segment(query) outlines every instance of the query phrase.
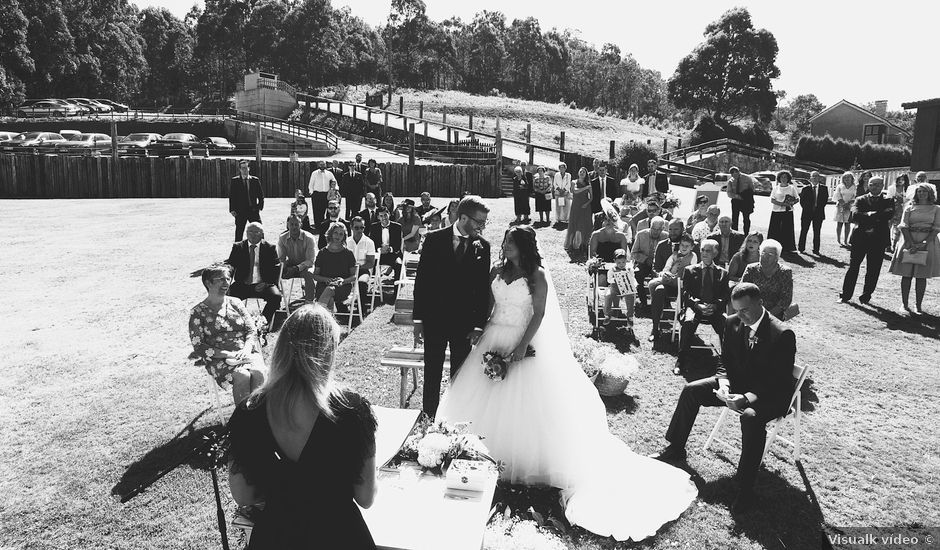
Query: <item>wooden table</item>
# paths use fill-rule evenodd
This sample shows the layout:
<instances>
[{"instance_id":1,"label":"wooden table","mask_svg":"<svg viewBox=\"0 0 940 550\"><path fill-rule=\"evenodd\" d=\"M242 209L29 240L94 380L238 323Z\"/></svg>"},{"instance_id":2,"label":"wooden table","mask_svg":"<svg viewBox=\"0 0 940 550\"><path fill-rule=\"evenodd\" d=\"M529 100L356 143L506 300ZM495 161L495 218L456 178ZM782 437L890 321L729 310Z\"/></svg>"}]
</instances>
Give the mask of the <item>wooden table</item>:
<instances>
[{"instance_id":1,"label":"wooden table","mask_svg":"<svg viewBox=\"0 0 940 550\"><path fill-rule=\"evenodd\" d=\"M378 492L372 507L361 510L378 549L393 550L480 550L483 536L491 507L498 475L494 470L488 479L482 492L446 490L444 477L422 472L418 467L405 464L398 469L381 468L377 473ZM383 464L395 454L411 430L419 410L375 408L379 423L376 438L377 451L376 464Z\"/></svg>"}]
</instances>

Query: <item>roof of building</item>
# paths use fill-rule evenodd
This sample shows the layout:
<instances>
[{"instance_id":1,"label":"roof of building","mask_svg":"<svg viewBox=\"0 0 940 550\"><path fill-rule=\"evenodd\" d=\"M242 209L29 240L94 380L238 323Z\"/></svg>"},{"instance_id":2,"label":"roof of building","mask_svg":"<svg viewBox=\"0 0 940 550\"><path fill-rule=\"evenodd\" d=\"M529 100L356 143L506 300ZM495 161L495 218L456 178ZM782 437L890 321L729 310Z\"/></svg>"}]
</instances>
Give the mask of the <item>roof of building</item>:
<instances>
[{"instance_id":1,"label":"roof of building","mask_svg":"<svg viewBox=\"0 0 940 550\"><path fill-rule=\"evenodd\" d=\"M901 128L887 119L869 111L844 99L843 99L818 113L808 120L811 122L840 105L846 105L872 117L873 118L885 124L894 128L908 137L912 136L911 132ZM910 107L903 106L908 104L905 104L901 107L908 108Z\"/></svg>"},{"instance_id":2,"label":"roof of building","mask_svg":"<svg viewBox=\"0 0 940 550\"><path fill-rule=\"evenodd\" d=\"M929 99L902 103L902 108L907 109L915 109L919 107L924 107L931 106L940 105L940 98L932 98L934 99Z\"/></svg>"}]
</instances>

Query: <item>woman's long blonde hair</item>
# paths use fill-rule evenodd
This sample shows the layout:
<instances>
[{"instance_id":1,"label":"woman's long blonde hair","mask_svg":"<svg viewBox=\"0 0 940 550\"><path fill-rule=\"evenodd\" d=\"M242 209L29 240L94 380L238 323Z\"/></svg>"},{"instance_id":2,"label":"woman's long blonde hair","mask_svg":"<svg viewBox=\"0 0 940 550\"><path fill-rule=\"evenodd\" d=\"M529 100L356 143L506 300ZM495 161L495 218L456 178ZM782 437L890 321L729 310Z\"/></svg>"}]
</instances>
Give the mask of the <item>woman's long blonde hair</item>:
<instances>
[{"instance_id":1,"label":"woman's long blonde hair","mask_svg":"<svg viewBox=\"0 0 940 550\"><path fill-rule=\"evenodd\" d=\"M330 404L331 398L337 398L341 395L334 383L332 375L335 351L340 339L340 328L330 312L320 304L312 304L301 307L288 317L281 329L272 354L269 377L256 393L266 395L276 408L272 409L272 414L292 427L296 426L292 413L296 404L305 397L312 397L320 413L332 420L336 416Z\"/></svg>"}]
</instances>

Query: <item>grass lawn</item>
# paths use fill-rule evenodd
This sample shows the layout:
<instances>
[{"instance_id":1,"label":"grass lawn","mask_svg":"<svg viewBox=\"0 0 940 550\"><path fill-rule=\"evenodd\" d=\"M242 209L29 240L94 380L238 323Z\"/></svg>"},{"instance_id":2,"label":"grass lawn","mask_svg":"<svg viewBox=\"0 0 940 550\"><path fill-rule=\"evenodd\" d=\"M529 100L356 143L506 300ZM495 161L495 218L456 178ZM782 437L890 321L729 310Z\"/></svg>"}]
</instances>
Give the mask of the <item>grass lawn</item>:
<instances>
[{"instance_id":1,"label":"grass lawn","mask_svg":"<svg viewBox=\"0 0 940 550\"><path fill-rule=\"evenodd\" d=\"M210 400L208 377L186 359L190 350L186 330L189 308L205 296L201 284L187 274L210 261L226 257L233 223L223 199L109 200L1 201L0 232L8 238L2 268L5 291L3 354L6 374L0 397L0 548L216 549L219 545L210 475L199 461L187 456L212 422L202 414ZM798 338L798 360L814 369L805 387L804 458L799 468L780 449L770 454L758 479L760 510L742 517L729 514L730 482L737 460L737 452L698 452L718 412L708 409L700 416L689 445L689 466L699 486L699 498L682 516L645 543L616 547L715 549L817 549L820 526L940 525L938 397L940 285L932 280L924 305L928 315L914 321L900 311L899 278L884 272L870 307L834 304L849 252L836 247L832 223L825 223L823 249L831 258L791 260L802 315L791 322ZM611 430L642 454L658 451L683 381L669 374L674 358L650 350L648 318L636 321L644 368L631 382L626 396L607 400ZM377 367L382 350L410 342L410 329L389 324L392 308L386 305L369 316L340 346L339 377L379 406L397 406L398 374ZM569 311L569 334L576 344L591 334L584 302L587 273L560 248L564 232L544 227L537 231L563 307ZM489 238L498 242L512 212L511 199L493 200ZM561 537L569 548L612 548L616 545L575 529ZM117 501L158 471L181 460L185 463L124 504ZM288 212L288 199L270 199L263 215L272 225ZM497 498L525 510L525 496L503 490ZM767 227L767 198L759 198L755 226ZM679 213L687 213L691 191L679 190L685 206ZM622 498L656 499L655 493ZM736 428L725 434L737 444Z\"/></svg>"}]
</instances>

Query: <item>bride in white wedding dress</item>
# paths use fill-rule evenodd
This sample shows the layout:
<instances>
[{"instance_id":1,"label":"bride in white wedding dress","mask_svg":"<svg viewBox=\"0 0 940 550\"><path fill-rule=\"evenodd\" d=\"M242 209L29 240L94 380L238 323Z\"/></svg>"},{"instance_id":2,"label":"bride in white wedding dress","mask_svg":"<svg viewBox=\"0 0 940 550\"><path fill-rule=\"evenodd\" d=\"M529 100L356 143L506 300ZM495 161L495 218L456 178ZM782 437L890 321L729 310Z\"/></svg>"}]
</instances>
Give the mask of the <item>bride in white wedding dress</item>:
<instances>
[{"instance_id":1,"label":"bride in white wedding dress","mask_svg":"<svg viewBox=\"0 0 940 550\"><path fill-rule=\"evenodd\" d=\"M605 405L573 355L550 276L541 266L534 229L526 225L508 229L502 247L502 260L491 275L492 313L483 334L451 383L438 412L438 418L454 422L471 421L471 431L481 434L493 457L505 464L501 479L514 483L560 487L568 521L599 535L638 541L653 535L664 523L676 519L698 495L686 471L632 452L628 446L609 432ZM484 374L483 353L490 351L513 356L505 379L494 381ZM535 357L524 357L528 344L535 350Z\"/></svg>"}]
</instances>

